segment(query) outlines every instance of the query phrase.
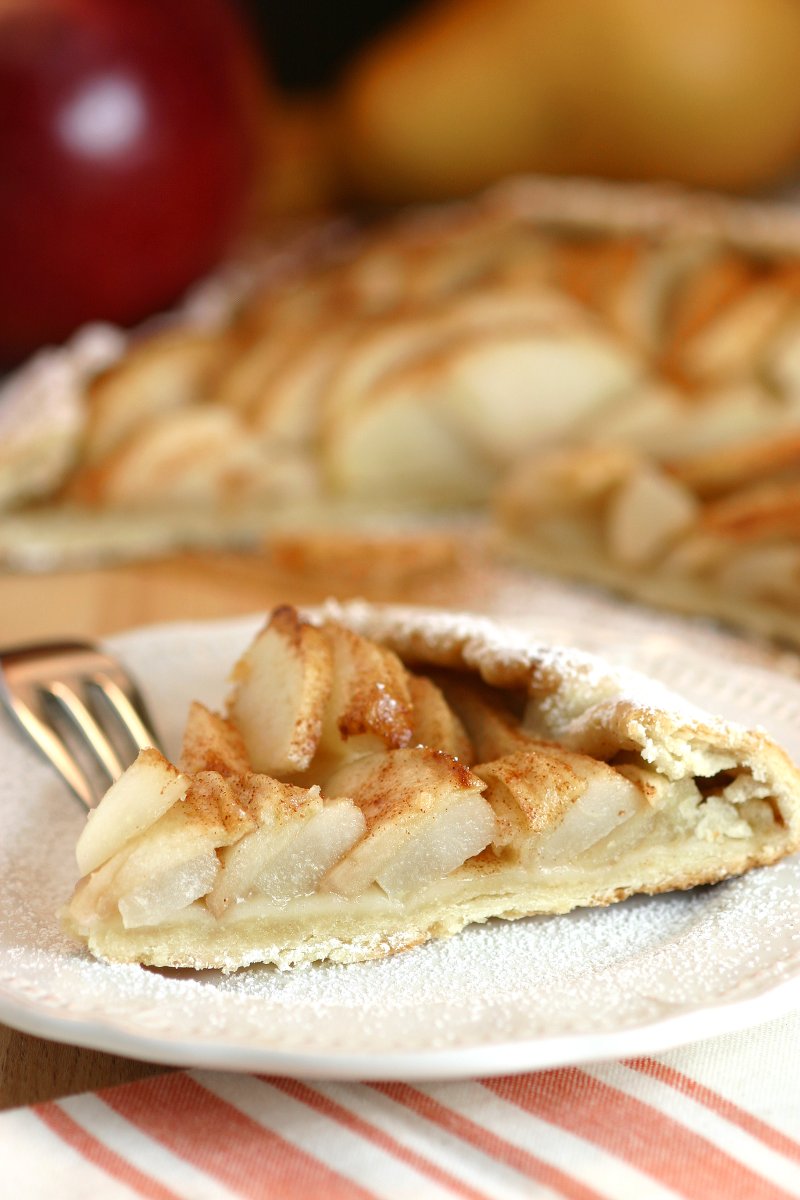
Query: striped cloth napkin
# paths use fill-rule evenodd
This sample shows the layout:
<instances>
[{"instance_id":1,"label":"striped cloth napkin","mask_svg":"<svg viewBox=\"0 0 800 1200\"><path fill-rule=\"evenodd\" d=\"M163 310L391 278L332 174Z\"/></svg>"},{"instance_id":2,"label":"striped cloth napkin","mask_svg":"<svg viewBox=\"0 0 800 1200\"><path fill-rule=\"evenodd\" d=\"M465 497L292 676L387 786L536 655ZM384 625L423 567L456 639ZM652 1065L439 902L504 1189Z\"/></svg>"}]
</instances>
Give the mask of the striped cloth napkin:
<instances>
[{"instance_id":1,"label":"striped cloth napkin","mask_svg":"<svg viewBox=\"0 0 800 1200\"><path fill-rule=\"evenodd\" d=\"M127 1085L0 1114L0 1196L76 1200L251 1197L272 1200L354 1200L368 1197L491 1200L564 1197L573 1200L668 1200L771 1200L800 1196L800 1012L757 1028L650 1058L477 1081L441 1083L308 1083L278 1078L198 1071L166 1073Z\"/></svg>"}]
</instances>

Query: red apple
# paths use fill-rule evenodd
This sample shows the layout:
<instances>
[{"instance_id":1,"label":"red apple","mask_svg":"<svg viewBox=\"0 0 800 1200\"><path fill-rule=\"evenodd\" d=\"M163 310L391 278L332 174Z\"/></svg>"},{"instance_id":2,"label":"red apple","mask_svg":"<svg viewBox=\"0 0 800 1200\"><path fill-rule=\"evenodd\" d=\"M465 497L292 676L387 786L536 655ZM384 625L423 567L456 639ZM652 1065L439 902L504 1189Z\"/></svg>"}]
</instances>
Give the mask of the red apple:
<instances>
[{"instance_id":1,"label":"red apple","mask_svg":"<svg viewBox=\"0 0 800 1200\"><path fill-rule=\"evenodd\" d=\"M11 363L44 343L61 340L84 321L100 318L128 324L170 303L225 253L243 218L255 156L258 70L232 0L0 0L0 362Z\"/></svg>"}]
</instances>

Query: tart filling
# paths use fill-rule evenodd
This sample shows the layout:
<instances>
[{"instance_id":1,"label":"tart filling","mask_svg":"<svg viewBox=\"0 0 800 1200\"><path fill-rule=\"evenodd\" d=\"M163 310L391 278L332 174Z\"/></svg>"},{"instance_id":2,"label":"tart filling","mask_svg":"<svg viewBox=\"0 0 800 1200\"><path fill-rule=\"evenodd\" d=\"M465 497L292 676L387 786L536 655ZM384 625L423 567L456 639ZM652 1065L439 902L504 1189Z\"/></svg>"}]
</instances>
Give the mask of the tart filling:
<instances>
[{"instance_id":1,"label":"tart filling","mask_svg":"<svg viewBox=\"0 0 800 1200\"><path fill-rule=\"evenodd\" d=\"M776 860L800 846L800 776L785 754L764 736L704 715L643 678L610 670L586 655L532 646L486 622L353 606L308 617L279 607L237 665L226 715L191 706L179 765L152 749L143 751L90 816L76 848L81 877L65 915L65 924L100 958L161 966L234 969L259 961L284 967L321 960L355 962L456 933L472 922L569 911L577 906L607 904L637 892L651 893L709 883Z\"/></svg>"},{"instance_id":2,"label":"tart filling","mask_svg":"<svg viewBox=\"0 0 800 1200\"><path fill-rule=\"evenodd\" d=\"M756 631L798 641L800 601L800 434L795 431L746 441L670 463L661 463L651 454L606 445L552 450L531 456L513 471L496 498L495 513L502 549L548 569L610 585L652 603L718 616Z\"/></svg>"},{"instance_id":3,"label":"tart filling","mask_svg":"<svg viewBox=\"0 0 800 1200\"><path fill-rule=\"evenodd\" d=\"M168 519L171 542L202 537L211 542L259 536L264 514L318 504L413 505L417 510L484 503L503 473L528 451L556 439L579 445L599 432L616 443L675 457L797 425L800 408L800 222L790 206L756 205L660 188L530 179L509 184L469 201L410 212L349 232L326 225L274 246L262 268L251 264L249 287L232 277L185 311L130 338L104 327L85 330L73 345L35 362L3 391L0 446L0 509L21 541L56 524L52 537L113 523L112 545L146 521L149 540L163 544Z\"/></svg>"}]
</instances>

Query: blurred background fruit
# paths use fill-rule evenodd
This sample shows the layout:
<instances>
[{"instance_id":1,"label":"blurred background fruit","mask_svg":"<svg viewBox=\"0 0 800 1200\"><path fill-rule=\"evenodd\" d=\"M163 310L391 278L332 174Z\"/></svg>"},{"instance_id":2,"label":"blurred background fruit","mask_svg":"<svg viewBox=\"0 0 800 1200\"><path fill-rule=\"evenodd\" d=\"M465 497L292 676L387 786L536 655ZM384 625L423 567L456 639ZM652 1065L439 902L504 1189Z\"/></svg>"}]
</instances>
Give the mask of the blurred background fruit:
<instances>
[{"instance_id":1,"label":"blurred background fruit","mask_svg":"<svg viewBox=\"0 0 800 1200\"><path fill-rule=\"evenodd\" d=\"M0 361L10 362L46 342L62 339L83 322L100 317L128 324L167 305L229 249L245 218L257 150L268 124L269 99L248 35L235 8L225 0L0 0Z\"/></svg>"},{"instance_id":2,"label":"blurred background fruit","mask_svg":"<svg viewBox=\"0 0 800 1200\"><path fill-rule=\"evenodd\" d=\"M794 0L475 0L433 0L363 50L347 70L338 89L336 124L347 184L354 195L385 203L468 193L504 174L518 172L590 173L617 178L669 179L693 185L740 190L767 187L796 170L800 143L800 5Z\"/></svg>"},{"instance_id":3,"label":"blurred background fruit","mask_svg":"<svg viewBox=\"0 0 800 1200\"><path fill-rule=\"evenodd\" d=\"M270 0L0 0L0 365L10 363L95 317L130 324L173 303L187 287L214 267L239 239L273 228L277 220L344 206L379 206L469 194L510 173L531 172L664 180L725 190L764 191L793 178L800 160L800 0L392 0L307 0L301 7Z\"/></svg>"}]
</instances>

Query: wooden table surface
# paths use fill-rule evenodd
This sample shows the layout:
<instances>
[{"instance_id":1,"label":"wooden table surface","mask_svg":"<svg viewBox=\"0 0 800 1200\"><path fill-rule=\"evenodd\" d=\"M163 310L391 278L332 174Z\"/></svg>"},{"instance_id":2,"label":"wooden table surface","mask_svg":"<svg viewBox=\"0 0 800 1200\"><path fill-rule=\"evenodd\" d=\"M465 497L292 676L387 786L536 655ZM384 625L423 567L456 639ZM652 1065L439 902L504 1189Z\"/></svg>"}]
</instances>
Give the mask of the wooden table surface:
<instances>
[{"instance_id":1,"label":"wooden table surface","mask_svg":"<svg viewBox=\"0 0 800 1200\"><path fill-rule=\"evenodd\" d=\"M456 560L447 544L432 542L421 558L404 559L375 553L346 560L318 548L312 563L297 564L288 551L282 559L228 555L192 555L133 565L41 575L0 574L0 643L6 645L45 638L96 637L139 625L168 620L219 618L267 610L278 602L315 603L332 594L345 598L359 595L376 600L445 604L495 611L498 601L497 582L479 558ZM0 1025L0 1110L127 1081L165 1068L34 1038Z\"/></svg>"}]
</instances>

